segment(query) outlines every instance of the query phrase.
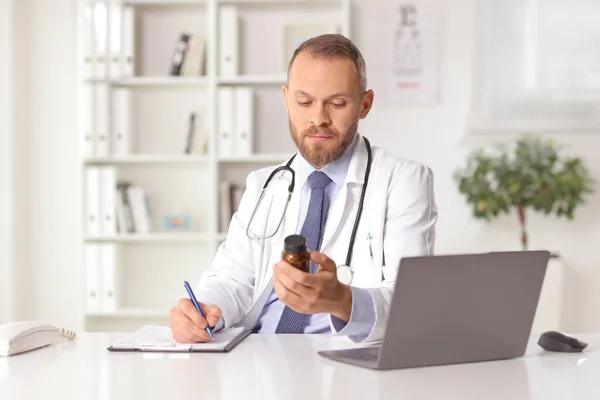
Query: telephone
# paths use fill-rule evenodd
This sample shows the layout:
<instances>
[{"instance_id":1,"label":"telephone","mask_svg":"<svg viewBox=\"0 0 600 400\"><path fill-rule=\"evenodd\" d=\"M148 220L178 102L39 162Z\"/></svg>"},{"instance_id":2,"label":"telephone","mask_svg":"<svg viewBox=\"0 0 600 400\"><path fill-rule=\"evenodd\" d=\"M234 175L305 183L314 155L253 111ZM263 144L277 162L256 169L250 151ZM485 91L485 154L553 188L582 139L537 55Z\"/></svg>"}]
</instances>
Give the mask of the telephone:
<instances>
[{"instance_id":1,"label":"telephone","mask_svg":"<svg viewBox=\"0 0 600 400\"><path fill-rule=\"evenodd\" d=\"M21 353L49 345L65 339L72 340L76 338L76 333L72 331L35 321L20 321L0 325L0 356L9 356Z\"/></svg>"}]
</instances>

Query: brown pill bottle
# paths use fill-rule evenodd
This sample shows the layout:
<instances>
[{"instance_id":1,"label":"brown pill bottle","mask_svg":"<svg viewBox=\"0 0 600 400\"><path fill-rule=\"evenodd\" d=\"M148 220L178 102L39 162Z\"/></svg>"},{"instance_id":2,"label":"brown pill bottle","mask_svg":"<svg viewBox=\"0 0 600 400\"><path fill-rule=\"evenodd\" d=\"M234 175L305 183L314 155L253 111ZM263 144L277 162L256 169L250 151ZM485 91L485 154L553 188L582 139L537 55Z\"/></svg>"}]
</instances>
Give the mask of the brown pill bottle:
<instances>
[{"instance_id":1,"label":"brown pill bottle","mask_svg":"<svg viewBox=\"0 0 600 400\"><path fill-rule=\"evenodd\" d=\"M293 266L307 273L310 273L310 255L306 247L306 240L304 236L298 235L291 235L286 237L284 243L284 249L282 253L282 260L287 262Z\"/></svg>"}]
</instances>

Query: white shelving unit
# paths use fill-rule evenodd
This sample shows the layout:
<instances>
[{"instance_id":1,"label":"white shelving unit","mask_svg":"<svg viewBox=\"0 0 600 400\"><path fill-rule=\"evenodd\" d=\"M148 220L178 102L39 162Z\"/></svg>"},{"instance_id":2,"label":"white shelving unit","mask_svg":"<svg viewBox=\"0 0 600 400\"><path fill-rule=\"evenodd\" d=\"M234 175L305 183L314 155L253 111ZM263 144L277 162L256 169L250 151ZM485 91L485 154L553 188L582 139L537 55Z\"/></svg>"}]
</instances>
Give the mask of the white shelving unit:
<instances>
[{"instance_id":1,"label":"white shelving unit","mask_svg":"<svg viewBox=\"0 0 600 400\"><path fill-rule=\"evenodd\" d=\"M296 150L291 140L281 90L287 79L284 53L310 29L335 30L350 38L350 0L78 0L80 8L80 110L81 164L83 180L83 262L86 311L82 317L82 330L106 330L150 322L168 323L168 311L184 293L183 280L196 283L226 235L223 231L222 181L228 181L239 190L251 170L284 162ZM123 232L116 188L117 182L126 182L143 189L147 197L149 230ZM174 76L170 74L173 54L182 33L197 35L204 40L204 68L194 75ZM169 231L163 227L163 218L168 215L192 218L191 229L183 231ZM197 112L194 145L205 135L205 147L185 153L191 112ZM238 109L226 109L222 93L230 93ZM225 151L228 127L237 144ZM298 36L289 37L289 27L299 27Z\"/></svg>"}]
</instances>

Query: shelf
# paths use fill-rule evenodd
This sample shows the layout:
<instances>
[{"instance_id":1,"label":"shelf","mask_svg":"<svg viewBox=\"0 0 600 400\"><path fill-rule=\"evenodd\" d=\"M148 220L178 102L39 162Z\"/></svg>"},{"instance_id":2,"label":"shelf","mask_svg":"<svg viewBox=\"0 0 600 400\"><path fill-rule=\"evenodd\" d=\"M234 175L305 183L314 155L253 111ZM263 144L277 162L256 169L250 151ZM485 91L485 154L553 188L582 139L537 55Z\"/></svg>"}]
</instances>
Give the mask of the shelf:
<instances>
[{"instance_id":1,"label":"shelf","mask_svg":"<svg viewBox=\"0 0 600 400\"><path fill-rule=\"evenodd\" d=\"M218 162L237 163L276 163L278 164L288 160L288 159L292 157L293 153L288 154L256 154L248 156L218 156Z\"/></svg>"},{"instance_id":2,"label":"shelf","mask_svg":"<svg viewBox=\"0 0 600 400\"><path fill-rule=\"evenodd\" d=\"M124 6L148 6L152 5L161 6L171 6L194 5L205 5L210 0L124 0L123 3Z\"/></svg>"},{"instance_id":3,"label":"shelf","mask_svg":"<svg viewBox=\"0 0 600 400\"><path fill-rule=\"evenodd\" d=\"M96 84L104 84L119 87L148 87L169 86L178 87L182 86L186 87L193 86L204 86L208 84L208 79L205 77L186 77L166 76L162 77L158 76L154 77L148 76L137 77L118 79L102 79L96 78L86 79L85 83Z\"/></svg>"},{"instance_id":4,"label":"shelf","mask_svg":"<svg viewBox=\"0 0 600 400\"><path fill-rule=\"evenodd\" d=\"M241 75L233 77L221 77L217 78L218 84L225 85L285 85L287 82L287 74L276 74L274 75Z\"/></svg>"},{"instance_id":5,"label":"shelf","mask_svg":"<svg viewBox=\"0 0 600 400\"><path fill-rule=\"evenodd\" d=\"M141 155L119 156L97 157L91 157L84 159L84 165L127 165L150 164L199 164L208 162L208 156L192 155L194 156L178 155L162 155L140 154Z\"/></svg>"},{"instance_id":6,"label":"shelf","mask_svg":"<svg viewBox=\"0 0 600 400\"><path fill-rule=\"evenodd\" d=\"M84 241L88 243L97 242L123 243L134 242L140 243L149 242L162 242L166 243L173 242L208 242L212 238L210 235L202 233L174 232L172 233L156 232L158 233L136 234L138 233L124 235L108 236L87 236Z\"/></svg>"},{"instance_id":7,"label":"shelf","mask_svg":"<svg viewBox=\"0 0 600 400\"><path fill-rule=\"evenodd\" d=\"M339 6L349 0L217 0L217 4L229 4L241 6L284 6L288 5L301 6L329 6L327 7L335 6Z\"/></svg>"},{"instance_id":8,"label":"shelf","mask_svg":"<svg viewBox=\"0 0 600 400\"><path fill-rule=\"evenodd\" d=\"M119 309L119 310L104 312L86 312L86 317L101 317L108 318L113 317L124 318L139 317L162 318L169 318L169 311L160 309Z\"/></svg>"}]
</instances>

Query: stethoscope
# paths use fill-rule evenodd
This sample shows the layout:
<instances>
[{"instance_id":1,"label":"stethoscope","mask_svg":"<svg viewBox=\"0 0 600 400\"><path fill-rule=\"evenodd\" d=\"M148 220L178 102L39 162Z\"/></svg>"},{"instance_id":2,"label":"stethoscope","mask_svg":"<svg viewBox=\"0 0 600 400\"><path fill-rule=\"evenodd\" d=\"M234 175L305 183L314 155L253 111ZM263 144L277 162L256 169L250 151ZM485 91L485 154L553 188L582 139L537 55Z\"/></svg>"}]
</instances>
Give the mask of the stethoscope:
<instances>
[{"instance_id":1,"label":"stethoscope","mask_svg":"<svg viewBox=\"0 0 600 400\"><path fill-rule=\"evenodd\" d=\"M296 155L293 155L285 165L275 168L271 173L265 182L258 200L252 213L246 229L246 235L253 240L265 240L273 237L278 231L285 217L287 208L294 190L295 182L295 172L290 166ZM250 228L256 213L274 176L282 171L284 173L288 172L292 175L288 188L288 194L281 218L272 234L264 235L258 235L252 232ZM350 265L358 226L360 222L372 161L372 152L370 143L366 137L363 137L367 151L367 164L365 172L364 181L358 208L347 252L345 263L337 266L337 273L338 279L341 283L349 285L353 281L354 271Z\"/></svg>"}]
</instances>

